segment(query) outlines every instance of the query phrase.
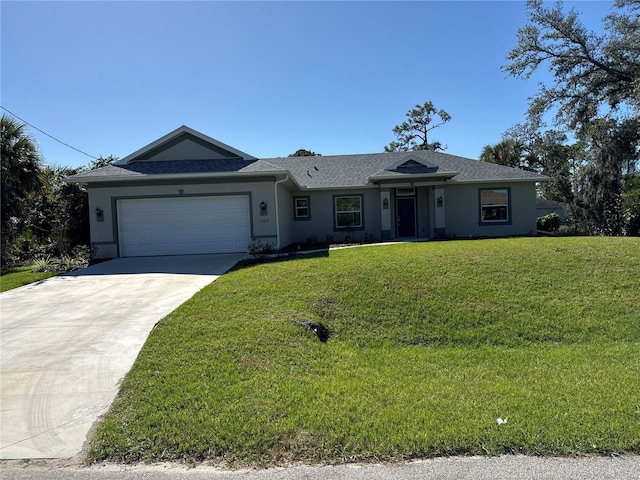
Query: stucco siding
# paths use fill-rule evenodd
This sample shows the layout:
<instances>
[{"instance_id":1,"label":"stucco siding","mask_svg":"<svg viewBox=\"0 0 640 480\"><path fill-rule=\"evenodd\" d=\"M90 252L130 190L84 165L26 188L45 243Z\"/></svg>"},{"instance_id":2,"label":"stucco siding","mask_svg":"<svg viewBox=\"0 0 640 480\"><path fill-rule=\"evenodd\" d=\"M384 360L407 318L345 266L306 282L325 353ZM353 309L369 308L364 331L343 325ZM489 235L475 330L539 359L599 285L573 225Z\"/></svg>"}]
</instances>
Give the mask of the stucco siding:
<instances>
[{"instance_id":1,"label":"stucco siding","mask_svg":"<svg viewBox=\"0 0 640 480\"><path fill-rule=\"evenodd\" d=\"M462 237L485 237L536 234L535 183L514 183L512 184L481 184L463 185L447 184L445 192L445 210L446 232L447 236ZM482 223L480 217L480 189L506 189L510 191L510 216L508 222L492 224Z\"/></svg>"},{"instance_id":2,"label":"stucco siding","mask_svg":"<svg viewBox=\"0 0 640 480\"><path fill-rule=\"evenodd\" d=\"M192 160L205 160L231 158L236 158L237 155L197 138L192 135L185 135L156 148L144 153L137 157L137 160L148 161L185 159Z\"/></svg>"},{"instance_id":3,"label":"stucco siding","mask_svg":"<svg viewBox=\"0 0 640 480\"><path fill-rule=\"evenodd\" d=\"M291 243L303 243L313 236L317 241L324 242L329 234L338 242L344 240L346 235L350 233L355 240L363 240L366 234L370 234L379 240L381 228L381 217L379 204L380 200L380 191L368 189L352 189L347 190L307 191L292 193L288 209L288 214L291 221ZM362 204L363 226L358 228L350 229L335 229L335 196L359 196L361 195L363 200ZM310 213L310 219L294 219L293 199L298 196L309 197Z\"/></svg>"},{"instance_id":4,"label":"stucco siding","mask_svg":"<svg viewBox=\"0 0 640 480\"><path fill-rule=\"evenodd\" d=\"M125 255L157 251L171 253L182 249L223 251L224 240L238 250L245 241L281 247L294 243L304 243L312 237L319 241L332 237L334 241L405 238L485 237L536 234L535 183L548 179L535 173L432 151L401 152L313 157L258 159L184 125L111 165L69 177L66 182L87 185L89 195L91 238L99 259L120 256L119 234L123 239ZM238 234L216 239L226 231ZM496 191L480 193L482 188L508 191ZM481 195L485 203L481 215ZM341 199L337 197L357 197L361 199Z\"/></svg>"},{"instance_id":5,"label":"stucco siding","mask_svg":"<svg viewBox=\"0 0 640 480\"><path fill-rule=\"evenodd\" d=\"M280 183L277 187L278 189L278 220L280 227L280 243L279 247L281 248L293 243L292 236L292 192Z\"/></svg>"},{"instance_id":6,"label":"stucco siding","mask_svg":"<svg viewBox=\"0 0 640 480\"><path fill-rule=\"evenodd\" d=\"M430 222L430 213L432 201L430 193L432 189L428 187L416 187L417 211L416 213L417 217L417 233L419 238L428 238L432 236L432 225Z\"/></svg>"},{"instance_id":7,"label":"stucco siding","mask_svg":"<svg viewBox=\"0 0 640 480\"><path fill-rule=\"evenodd\" d=\"M247 195L250 203L251 233L253 238L275 239L276 235L275 200L273 182L262 182L224 183L192 183L161 185L142 185L97 187L93 185L88 187L90 215L91 241L96 251L96 258L113 258L118 256L118 235L117 212L118 200L138 198L150 198L194 196L233 195ZM265 202L268 206L266 215L261 215L260 202ZM100 209L103 213L100 220L96 213L96 209Z\"/></svg>"}]
</instances>

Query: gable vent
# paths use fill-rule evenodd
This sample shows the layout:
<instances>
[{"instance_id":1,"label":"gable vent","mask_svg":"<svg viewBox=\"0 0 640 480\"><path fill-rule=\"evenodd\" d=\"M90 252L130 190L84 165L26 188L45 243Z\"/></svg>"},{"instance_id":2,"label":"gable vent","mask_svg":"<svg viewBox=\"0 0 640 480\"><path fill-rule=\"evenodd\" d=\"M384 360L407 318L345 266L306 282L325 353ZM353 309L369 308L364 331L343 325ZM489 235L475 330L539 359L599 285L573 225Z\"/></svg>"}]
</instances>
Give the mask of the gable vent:
<instances>
[{"instance_id":1,"label":"gable vent","mask_svg":"<svg viewBox=\"0 0 640 480\"><path fill-rule=\"evenodd\" d=\"M404 168L408 168L421 167L425 166L425 165L414 160L409 160L397 166L396 168L400 169Z\"/></svg>"}]
</instances>

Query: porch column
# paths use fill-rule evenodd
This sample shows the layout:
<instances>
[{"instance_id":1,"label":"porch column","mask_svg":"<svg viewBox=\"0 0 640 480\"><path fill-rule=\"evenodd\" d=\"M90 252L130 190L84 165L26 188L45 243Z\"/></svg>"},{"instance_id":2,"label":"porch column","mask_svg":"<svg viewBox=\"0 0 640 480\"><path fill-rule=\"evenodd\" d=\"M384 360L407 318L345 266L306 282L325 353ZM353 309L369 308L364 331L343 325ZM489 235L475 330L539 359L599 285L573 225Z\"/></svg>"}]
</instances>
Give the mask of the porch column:
<instances>
[{"instance_id":1,"label":"porch column","mask_svg":"<svg viewBox=\"0 0 640 480\"><path fill-rule=\"evenodd\" d=\"M446 237L445 208L445 192L444 185L439 185L434 187L435 213L435 217L434 234L435 238L441 239Z\"/></svg>"},{"instance_id":2,"label":"porch column","mask_svg":"<svg viewBox=\"0 0 640 480\"><path fill-rule=\"evenodd\" d=\"M392 239L391 220L391 207L390 188L381 188L380 195L381 228L381 240L386 241Z\"/></svg>"}]
</instances>

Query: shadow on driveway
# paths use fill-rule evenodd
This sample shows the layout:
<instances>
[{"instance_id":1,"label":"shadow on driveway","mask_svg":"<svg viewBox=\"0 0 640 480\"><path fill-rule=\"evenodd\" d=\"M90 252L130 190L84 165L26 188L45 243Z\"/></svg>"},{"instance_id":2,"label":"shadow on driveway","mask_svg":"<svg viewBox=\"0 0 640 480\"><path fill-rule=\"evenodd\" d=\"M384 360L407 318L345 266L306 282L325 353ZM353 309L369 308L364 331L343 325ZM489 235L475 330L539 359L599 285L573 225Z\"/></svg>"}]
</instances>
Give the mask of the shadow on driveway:
<instances>
[{"instance_id":1,"label":"shadow on driveway","mask_svg":"<svg viewBox=\"0 0 640 480\"><path fill-rule=\"evenodd\" d=\"M64 274L63 277L76 277L96 275L150 274L155 273L194 275L205 275L218 276L226 272L238 262L246 258L247 254L212 254L208 255L187 255L121 258L109 260L89 266L89 267Z\"/></svg>"}]
</instances>

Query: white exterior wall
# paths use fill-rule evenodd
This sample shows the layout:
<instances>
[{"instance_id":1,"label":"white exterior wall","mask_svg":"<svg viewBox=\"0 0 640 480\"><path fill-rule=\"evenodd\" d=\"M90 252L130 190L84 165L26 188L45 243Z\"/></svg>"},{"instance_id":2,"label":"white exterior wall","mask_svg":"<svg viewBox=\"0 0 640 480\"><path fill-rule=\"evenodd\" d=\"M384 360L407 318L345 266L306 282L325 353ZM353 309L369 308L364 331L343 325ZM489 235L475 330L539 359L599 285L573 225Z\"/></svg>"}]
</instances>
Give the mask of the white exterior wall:
<instances>
[{"instance_id":1,"label":"white exterior wall","mask_svg":"<svg viewBox=\"0 0 640 480\"><path fill-rule=\"evenodd\" d=\"M128 186L117 186L109 185L102 186L90 185L88 189L91 236L91 242L96 251L96 258L115 258L119 256L118 248L117 199L192 196L225 195L248 195L250 204L251 230L253 238L262 238L264 243L275 243L276 232L274 181L264 181L254 182L248 181L240 183L191 183L147 186L139 184ZM259 204L264 201L267 205L267 215L261 215ZM103 221L97 221L96 208L103 210Z\"/></svg>"}]
</instances>

